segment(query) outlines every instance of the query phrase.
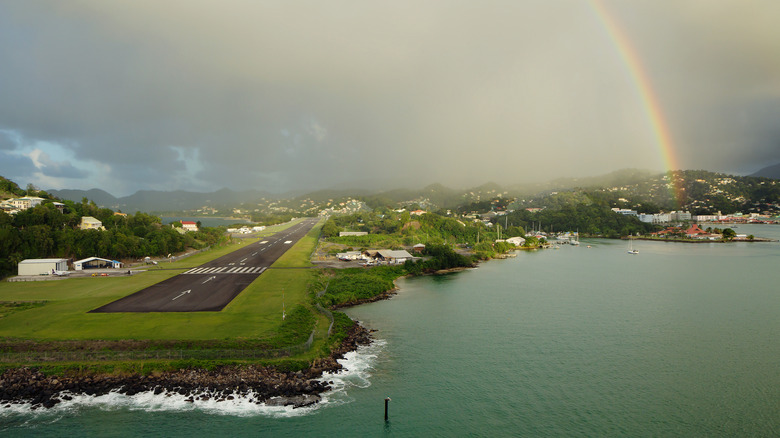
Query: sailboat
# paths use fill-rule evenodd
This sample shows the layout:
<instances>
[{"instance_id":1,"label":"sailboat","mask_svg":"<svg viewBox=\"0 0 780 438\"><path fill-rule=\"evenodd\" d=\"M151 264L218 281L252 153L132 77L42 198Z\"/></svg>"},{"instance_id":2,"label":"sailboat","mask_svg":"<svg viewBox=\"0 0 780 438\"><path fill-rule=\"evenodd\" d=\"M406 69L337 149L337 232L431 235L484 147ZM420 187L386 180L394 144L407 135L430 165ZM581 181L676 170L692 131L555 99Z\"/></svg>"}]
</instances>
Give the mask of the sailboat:
<instances>
[{"instance_id":1,"label":"sailboat","mask_svg":"<svg viewBox=\"0 0 780 438\"><path fill-rule=\"evenodd\" d=\"M580 244L579 239L579 232L577 228L576 239L577 240L571 240L571 238L569 243L576 246Z\"/></svg>"},{"instance_id":2,"label":"sailboat","mask_svg":"<svg viewBox=\"0 0 780 438\"><path fill-rule=\"evenodd\" d=\"M633 248L633 240L629 235L629 245L628 254L638 254L639 252L638 250Z\"/></svg>"}]
</instances>

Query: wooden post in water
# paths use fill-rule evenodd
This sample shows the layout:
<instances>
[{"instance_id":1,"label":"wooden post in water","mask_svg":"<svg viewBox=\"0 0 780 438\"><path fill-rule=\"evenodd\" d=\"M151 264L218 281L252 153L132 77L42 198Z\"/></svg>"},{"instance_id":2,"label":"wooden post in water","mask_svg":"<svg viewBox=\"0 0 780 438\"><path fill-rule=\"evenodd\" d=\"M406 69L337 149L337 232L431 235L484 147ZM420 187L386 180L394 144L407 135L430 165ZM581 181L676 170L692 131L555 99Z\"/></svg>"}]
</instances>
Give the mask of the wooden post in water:
<instances>
[{"instance_id":1,"label":"wooden post in water","mask_svg":"<svg viewBox=\"0 0 780 438\"><path fill-rule=\"evenodd\" d=\"M390 397L386 397L385 400L385 406L384 417L385 421L388 421L389 417L388 416L388 406L390 399L391 401Z\"/></svg>"}]
</instances>

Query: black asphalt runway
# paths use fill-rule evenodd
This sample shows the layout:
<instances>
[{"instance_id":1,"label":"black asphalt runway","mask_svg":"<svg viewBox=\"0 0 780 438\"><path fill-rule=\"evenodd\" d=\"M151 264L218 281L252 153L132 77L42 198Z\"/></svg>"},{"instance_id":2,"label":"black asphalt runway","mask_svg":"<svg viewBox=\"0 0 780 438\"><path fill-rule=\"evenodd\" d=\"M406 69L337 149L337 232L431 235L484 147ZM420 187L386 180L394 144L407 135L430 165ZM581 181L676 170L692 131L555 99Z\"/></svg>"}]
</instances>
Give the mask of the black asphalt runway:
<instances>
[{"instance_id":1,"label":"black asphalt runway","mask_svg":"<svg viewBox=\"0 0 780 438\"><path fill-rule=\"evenodd\" d=\"M313 227L317 223L318 219L305 219L301 223L207 263L161 282L128 296L91 311L108 313L121 312L179 312L220 311L242 291Z\"/></svg>"}]
</instances>

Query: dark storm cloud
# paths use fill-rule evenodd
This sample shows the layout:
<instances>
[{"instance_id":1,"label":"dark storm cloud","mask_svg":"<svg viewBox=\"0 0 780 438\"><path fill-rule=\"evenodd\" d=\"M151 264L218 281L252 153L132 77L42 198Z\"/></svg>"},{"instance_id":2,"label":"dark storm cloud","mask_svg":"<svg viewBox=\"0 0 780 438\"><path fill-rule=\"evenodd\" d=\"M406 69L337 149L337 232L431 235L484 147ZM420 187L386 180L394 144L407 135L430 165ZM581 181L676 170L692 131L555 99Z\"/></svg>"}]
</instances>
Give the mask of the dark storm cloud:
<instances>
[{"instance_id":1,"label":"dark storm cloud","mask_svg":"<svg viewBox=\"0 0 780 438\"><path fill-rule=\"evenodd\" d=\"M0 129L0 150L13 150L18 147L18 143L13 136L11 132L7 132Z\"/></svg>"},{"instance_id":2,"label":"dark storm cloud","mask_svg":"<svg viewBox=\"0 0 780 438\"><path fill-rule=\"evenodd\" d=\"M383 184L414 186L437 181L453 185L471 185L493 180L512 182L597 174L623 167L661 168L663 161L637 87L590 2L562 0L502 2L308 2L114 1L46 2L11 1L0 4L0 58L4 65L0 83L0 126L22 134L30 143L55 144L65 151L57 155L41 146L59 165L40 168L51 176L84 177L88 167L91 182L129 192L140 188L205 190L224 187L278 190ZM769 157L776 137L777 102L780 97L780 35L771 18L780 12L776 2L604 2L640 57L669 124L682 167L740 170ZM0 135L0 149L16 148Z\"/></svg>"},{"instance_id":3,"label":"dark storm cloud","mask_svg":"<svg viewBox=\"0 0 780 438\"><path fill-rule=\"evenodd\" d=\"M20 185L24 185L23 181L28 181L27 177L37 170L37 168L29 157L16 155L0 150L0 175L10 179Z\"/></svg>"}]
</instances>

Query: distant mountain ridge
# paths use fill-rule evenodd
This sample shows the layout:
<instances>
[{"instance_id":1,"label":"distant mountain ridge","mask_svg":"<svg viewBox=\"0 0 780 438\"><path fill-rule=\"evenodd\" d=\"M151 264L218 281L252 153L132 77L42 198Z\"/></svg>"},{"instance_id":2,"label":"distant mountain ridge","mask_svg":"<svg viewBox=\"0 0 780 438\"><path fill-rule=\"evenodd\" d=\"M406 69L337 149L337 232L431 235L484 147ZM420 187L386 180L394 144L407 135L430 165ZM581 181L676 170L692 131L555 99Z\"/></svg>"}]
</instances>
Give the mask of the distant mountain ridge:
<instances>
[{"instance_id":1,"label":"distant mountain ridge","mask_svg":"<svg viewBox=\"0 0 780 438\"><path fill-rule=\"evenodd\" d=\"M437 183L429 185L421 189L394 189L385 191L361 189L325 189L299 194L290 193L274 195L268 192L255 190L236 191L225 188L209 193L182 191L164 191L142 190L126 197L116 197L101 189L80 190L68 189L47 191L58 198L79 202L84 198L95 202L98 206L130 213L138 211L151 212L168 212L194 210L205 206L218 209L234 207L241 204L245 207L262 199L282 200L287 199L310 199L316 202L352 197L360 198L376 205L426 200L435 205L447 208L454 207L464 202L470 202L488 197L502 196L526 196L545 191L582 187L629 184L657 174L651 171L632 169L624 169L597 177L581 178L563 178L541 184L502 186L492 181L472 188L462 189L453 189Z\"/></svg>"},{"instance_id":2,"label":"distant mountain ridge","mask_svg":"<svg viewBox=\"0 0 780 438\"><path fill-rule=\"evenodd\" d=\"M217 208L224 208L239 204L243 202L259 200L263 198L272 197L268 192L254 190L240 191L235 191L228 189L223 189L210 193L189 192L180 190L174 191L159 191L143 190L128 196L118 198L101 189L77 190L64 189L47 191L58 198L79 202L84 198L94 201L98 206L130 213L140 211L180 211L197 209L206 206Z\"/></svg>"},{"instance_id":3,"label":"distant mountain ridge","mask_svg":"<svg viewBox=\"0 0 780 438\"><path fill-rule=\"evenodd\" d=\"M523 200L571 190L608 190L616 195L620 193L662 206L672 202L667 173L635 169L623 169L603 175L583 178L562 178L539 184L501 186L492 181L469 189L452 189L439 184L432 184L420 189L399 188L383 191L355 188L322 189L306 193L273 194L256 190L237 191L224 189L209 193L190 192L181 190L168 192L146 190L137 192L132 195L118 198L100 189L85 190L49 190L52 195L77 202L86 197L100 206L131 213L138 211L151 212L187 212L191 214L204 207L221 210L221 214L230 214L238 209L244 214L265 211L311 213L318 209L355 199L365 202L370 208L418 205L427 210L450 209L468 203L481 202L499 197ZM686 179L686 199L706 201L697 205L691 204L691 208L702 208L706 205L721 205L725 208L731 208L734 199L759 189L765 193L759 197L765 203L776 204L775 185L762 187L758 173L769 174L773 171L780 171L780 164L764 169L748 178L705 171L677 171L677 175Z\"/></svg>"},{"instance_id":4,"label":"distant mountain ridge","mask_svg":"<svg viewBox=\"0 0 780 438\"><path fill-rule=\"evenodd\" d=\"M776 179L780 179L780 163L774 165L763 168L756 172L748 176L755 177L762 177Z\"/></svg>"}]
</instances>

